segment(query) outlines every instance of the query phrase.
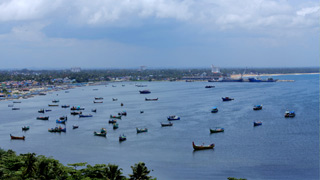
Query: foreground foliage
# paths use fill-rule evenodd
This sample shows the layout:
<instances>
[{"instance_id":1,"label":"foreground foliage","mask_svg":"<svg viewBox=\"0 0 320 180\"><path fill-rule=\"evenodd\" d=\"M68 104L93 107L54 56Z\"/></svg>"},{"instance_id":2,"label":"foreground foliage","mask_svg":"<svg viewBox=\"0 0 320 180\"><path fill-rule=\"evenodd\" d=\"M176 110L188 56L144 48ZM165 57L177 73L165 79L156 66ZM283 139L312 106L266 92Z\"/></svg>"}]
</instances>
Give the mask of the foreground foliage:
<instances>
[{"instance_id":1,"label":"foreground foliage","mask_svg":"<svg viewBox=\"0 0 320 180\"><path fill-rule=\"evenodd\" d=\"M82 163L68 164L68 166L65 166L58 161L52 158L43 156L42 155L38 156L34 153L30 153L18 155L12 150L7 151L0 149L0 179L6 180L8 179L17 180L24 179L31 180L35 179L46 180L50 179L67 180L65 179L74 180L89 180L93 179L96 180L100 179L115 180L125 180L129 179L123 175L122 171L123 170L116 165L112 164L97 164L93 166ZM153 178L147 175L151 172L145 165L145 163L140 162L131 167L133 171L131 175L130 173L130 180L150 180ZM83 168L76 169L81 166Z\"/></svg>"}]
</instances>

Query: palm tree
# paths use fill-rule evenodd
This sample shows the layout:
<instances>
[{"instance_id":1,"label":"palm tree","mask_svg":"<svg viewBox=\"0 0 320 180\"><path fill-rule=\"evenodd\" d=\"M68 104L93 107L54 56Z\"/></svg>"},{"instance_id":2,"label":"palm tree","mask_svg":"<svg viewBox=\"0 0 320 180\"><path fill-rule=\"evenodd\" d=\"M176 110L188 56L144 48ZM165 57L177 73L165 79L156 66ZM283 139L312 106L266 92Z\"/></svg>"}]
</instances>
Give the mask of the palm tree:
<instances>
[{"instance_id":1,"label":"palm tree","mask_svg":"<svg viewBox=\"0 0 320 180\"><path fill-rule=\"evenodd\" d=\"M108 165L105 170L106 176L108 180L120 180L127 179L123 176L122 175L122 168L118 169L118 166L117 165L109 164Z\"/></svg>"},{"instance_id":2,"label":"palm tree","mask_svg":"<svg viewBox=\"0 0 320 180\"><path fill-rule=\"evenodd\" d=\"M37 159L35 155L37 154L33 153L29 153L24 155L25 157L25 166L26 166L23 172L23 176L26 177L31 177L35 174L36 170L36 163Z\"/></svg>"},{"instance_id":3,"label":"palm tree","mask_svg":"<svg viewBox=\"0 0 320 180\"><path fill-rule=\"evenodd\" d=\"M135 166L131 166L133 173L134 174L129 174L130 178L130 180L149 180L153 177L152 176L148 176L149 172L150 174L150 170L148 170L148 168L144 165L146 164L142 162L138 162L140 163L133 165Z\"/></svg>"}]
</instances>

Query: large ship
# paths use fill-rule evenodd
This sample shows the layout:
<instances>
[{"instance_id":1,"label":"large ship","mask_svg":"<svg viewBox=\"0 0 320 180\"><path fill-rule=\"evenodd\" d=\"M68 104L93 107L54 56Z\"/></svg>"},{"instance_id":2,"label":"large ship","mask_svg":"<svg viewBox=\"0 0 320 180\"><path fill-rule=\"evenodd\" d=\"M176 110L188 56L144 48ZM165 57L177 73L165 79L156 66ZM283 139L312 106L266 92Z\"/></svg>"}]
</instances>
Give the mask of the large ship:
<instances>
[{"instance_id":1,"label":"large ship","mask_svg":"<svg viewBox=\"0 0 320 180\"><path fill-rule=\"evenodd\" d=\"M261 77L251 77L253 78L248 78L249 82L275 82L278 80L276 79L271 78L263 79L259 78Z\"/></svg>"}]
</instances>

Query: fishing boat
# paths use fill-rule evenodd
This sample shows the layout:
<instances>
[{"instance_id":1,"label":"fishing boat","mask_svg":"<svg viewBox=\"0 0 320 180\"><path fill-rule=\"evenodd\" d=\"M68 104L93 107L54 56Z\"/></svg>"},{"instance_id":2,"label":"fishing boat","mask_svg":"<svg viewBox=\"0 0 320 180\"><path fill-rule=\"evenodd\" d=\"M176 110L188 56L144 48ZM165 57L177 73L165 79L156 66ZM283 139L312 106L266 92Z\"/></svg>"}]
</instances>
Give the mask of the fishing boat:
<instances>
[{"instance_id":1,"label":"fishing boat","mask_svg":"<svg viewBox=\"0 0 320 180\"><path fill-rule=\"evenodd\" d=\"M13 106L12 110L20 110L20 108L14 107Z\"/></svg>"},{"instance_id":2,"label":"fishing boat","mask_svg":"<svg viewBox=\"0 0 320 180\"><path fill-rule=\"evenodd\" d=\"M160 123L162 127L171 126L173 126L173 123L171 122L167 123Z\"/></svg>"},{"instance_id":3,"label":"fishing boat","mask_svg":"<svg viewBox=\"0 0 320 180\"><path fill-rule=\"evenodd\" d=\"M255 105L253 108L253 110L261 110L262 109L262 105Z\"/></svg>"},{"instance_id":4,"label":"fishing boat","mask_svg":"<svg viewBox=\"0 0 320 180\"><path fill-rule=\"evenodd\" d=\"M10 134L11 139L14 140L25 140L25 136L20 137L18 136L14 136Z\"/></svg>"},{"instance_id":5,"label":"fishing boat","mask_svg":"<svg viewBox=\"0 0 320 180\"><path fill-rule=\"evenodd\" d=\"M45 93L39 93L39 95L43 96L47 94Z\"/></svg>"},{"instance_id":6,"label":"fishing boat","mask_svg":"<svg viewBox=\"0 0 320 180\"><path fill-rule=\"evenodd\" d=\"M137 84L134 86L139 87L147 87L147 85Z\"/></svg>"},{"instance_id":7,"label":"fishing boat","mask_svg":"<svg viewBox=\"0 0 320 180\"><path fill-rule=\"evenodd\" d=\"M67 120L68 119L67 116L62 116L58 118L61 120Z\"/></svg>"},{"instance_id":8,"label":"fishing boat","mask_svg":"<svg viewBox=\"0 0 320 180\"><path fill-rule=\"evenodd\" d=\"M123 134L124 135L120 135L119 138L119 142L125 141L126 140L126 136Z\"/></svg>"},{"instance_id":9,"label":"fishing boat","mask_svg":"<svg viewBox=\"0 0 320 180\"><path fill-rule=\"evenodd\" d=\"M61 108L69 108L71 106L69 105L61 105Z\"/></svg>"},{"instance_id":10,"label":"fishing boat","mask_svg":"<svg viewBox=\"0 0 320 180\"><path fill-rule=\"evenodd\" d=\"M116 123L118 121L114 119L111 119L107 122L114 124L112 123Z\"/></svg>"},{"instance_id":11,"label":"fishing boat","mask_svg":"<svg viewBox=\"0 0 320 180\"><path fill-rule=\"evenodd\" d=\"M207 145L195 145L193 141L192 143L194 150L198 150L213 149L215 145L216 144L211 143L213 144Z\"/></svg>"},{"instance_id":12,"label":"fishing boat","mask_svg":"<svg viewBox=\"0 0 320 180\"><path fill-rule=\"evenodd\" d=\"M59 127L52 128L48 129L48 132L58 132L58 133L62 132L66 132L66 128L63 128L59 126Z\"/></svg>"},{"instance_id":13,"label":"fishing boat","mask_svg":"<svg viewBox=\"0 0 320 180\"><path fill-rule=\"evenodd\" d=\"M148 129L146 128L136 128L137 133L149 132L148 131Z\"/></svg>"},{"instance_id":14,"label":"fishing boat","mask_svg":"<svg viewBox=\"0 0 320 180\"><path fill-rule=\"evenodd\" d=\"M208 85L210 86L205 86L205 88L214 88L216 86Z\"/></svg>"},{"instance_id":15,"label":"fishing boat","mask_svg":"<svg viewBox=\"0 0 320 180\"><path fill-rule=\"evenodd\" d=\"M116 98L112 98L112 101L117 101L119 99Z\"/></svg>"},{"instance_id":16,"label":"fishing boat","mask_svg":"<svg viewBox=\"0 0 320 180\"><path fill-rule=\"evenodd\" d=\"M138 92L140 92L140 94L150 94L152 92L149 90L142 90Z\"/></svg>"},{"instance_id":17,"label":"fishing boat","mask_svg":"<svg viewBox=\"0 0 320 180\"><path fill-rule=\"evenodd\" d=\"M110 115L110 118L117 119L121 119L123 117L121 115L117 116Z\"/></svg>"},{"instance_id":18,"label":"fishing boat","mask_svg":"<svg viewBox=\"0 0 320 180\"><path fill-rule=\"evenodd\" d=\"M127 112L125 111L121 111L123 112L119 112L118 115L121 116L127 116Z\"/></svg>"},{"instance_id":19,"label":"fishing boat","mask_svg":"<svg viewBox=\"0 0 320 180\"><path fill-rule=\"evenodd\" d=\"M78 112L74 111L69 114L73 115L77 115L82 114L81 110L80 112Z\"/></svg>"},{"instance_id":20,"label":"fishing boat","mask_svg":"<svg viewBox=\"0 0 320 180\"><path fill-rule=\"evenodd\" d=\"M13 101L13 103L21 103L21 101Z\"/></svg>"},{"instance_id":21,"label":"fishing boat","mask_svg":"<svg viewBox=\"0 0 320 180\"><path fill-rule=\"evenodd\" d=\"M212 129L210 127L210 133L215 133L224 132L224 128L216 127Z\"/></svg>"},{"instance_id":22,"label":"fishing boat","mask_svg":"<svg viewBox=\"0 0 320 180\"><path fill-rule=\"evenodd\" d=\"M71 126L74 128L72 129L75 129L80 128L78 127L80 126L76 125Z\"/></svg>"},{"instance_id":23,"label":"fishing boat","mask_svg":"<svg viewBox=\"0 0 320 180\"><path fill-rule=\"evenodd\" d=\"M49 116L44 116L46 117L38 117L35 119L40 120L49 120Z\"/></svg>"},{"instance_id":24,"label":"fishing boat","mask_svg":"<svg viewBox=\"0 0 320 180\"><path fill-rule=\"evenodd\" d=\"M97 110L98 109L92 109L91 112L95 112L96 114Z\"/></svg>"},{"instance_id":25,"label":"fishing boat","mask_svg":"<svg viewBox=\"0 0 320 180\"><path fill-rule=\"evenodd\" d=\"M114 130L119 128L119 127L118 123L113 123L113 128Z\"/></svg>"},{"instance_id":26,"label":"fishing boat","mask_svg":"<svg viewBox=\"0 0 320 180\"><path fill-rule=\"evenodd\" d=\"M22 131L27 131L31 128L28 126L24 126L23 128L22 126Z\"/></svg>"},{"instance_id":27,"label":"fishing boat","mask_svg":"<svg viewBox=\"0 0 320 180\"><path fill-rule=\"evenodd\" d=\"M262 122L260 121L255 121L253 124L253 126L258 126L262 125Z\"/></svg>"},{"instance_id":28,"label":"fishing boat","mask_svg":"<svg viewBox=\"0 0 320 180\"><path fill-rule=\"evenodd\" d=\"M286 111L284 116L287 117L292 117L290 118L295 117L295 111L287 111L289 110Z\"/></svg>"},{"instance_id":29,"label":"fishing boat","mask_svg":"<svg viewBox=\"0 0 320 180\"><path fill-rule=\"evenodd\" d=\"M8 107L13 107L15 105L13 104L9 104Z\"/></svg>"},{"instance_id":30,"label":"fishing boat","mask_svg":"<svg viewBox=\"0 0 320 180\"><path fill-rule=\"evenodd\" d=\"M140 113L144 113L145 112L141 110Z\"/></svg>"},{"instance_id":31,"label":"fishing boat","mask_svg":"<svg viewBox=\"0 0 320 180\"><path fill-rule=\"evenodd\" d=\"M52 103L58 103L60 101L58 100L52 100Z\"/></svg>"},{"instance_id":32,"label":"fishing boat","mask_svg":"<svg viewBox=\"0 0 320 180\"><path fill-rule=\"evenodd\" d=\"M222 97L222 100L225 101L230 101L234 100L234 98L226 97Z\"/></svg>"},{"instance_id":33,"label":"fishing boat","mask_svg":"<svg viewBox=\"0 0 320 180\"><path fill-rule=\"evenodd\" d=\"M45 112L49 112L53 110L47 109L46 108Z\"/></svg>"},{"instance_id":34,"label":"fishing boat","mask_svg":"<svg viewBox=\"0 0 320 180\"><path fill-rule=\"evenodd\" d=\"M79 118L88 117L93 117L93 115L89 114L79 114Z\"/></svg>"},{"instance_id":35,"label":"fishing boat","mask_svg":"<svg viewBox=\"0 0 320 180\"><path fill-rule=\"evenodd\" d=\"M97 136L102 136L106 137L107 133L107 132L105 128L103 128L99 131L101 132L99 133L95 131L94 130L94 135Z\"/></svg>"},{"instance_id":36,"label":"fishing boat","mask_svg":"<svg viewBox=\"0 0 320 180\"><path fill-rule=\"evenodd\" d=\"M211 112L212 113L217 113L218 112L218 108L216 107L212 107Z\"/></svg>"},{"instance_id":37,"label":"fishing boat","mask_svg":"<svg viewBox=\"0 0 320 180\"><path fill-rule=\"evenodd\" d=\"M151 99L145 98L145 101L157 101L159 99L157 98Z\"/></svg>"},{"instance_id":38,"label":"fishing boat","mask_svg":"<svg viewBox=\"0 0 320 180\"><path fill-rule=\"evenodd\" d=\"M71 110L79 110L77 111L81 110L85 110L85 108L82 108L79 106L76 107L74 106L69 109Z\"/></svg>"},{"instance_id":39,"label":"fishing boat","mask_svg":"<svg viewBox=\"0 0 320 180\"><path fill-rule=\"evenodd\" d=\"M167 118L169 121L176 120L180 120L180 117L175 115L170 115L172 116L168 116Z\"/></svg>"},{"instance_id":40,"label":"fishing boat","mask_svg":"<svg viewBox=\"0 0 320 180\"><path fill-rule=\"evenodd\" d=\"M57 104L48 104L49 107L56 107L60 105Z\"/></svg>"},{"instance_id":41,"label":"fishing boat","mask_svg":"<svg viewBox=\"0 0 320 180\"><path fill-rule=\"evenodd\" d=\"M95 97L95 100L103 100L103 97Z\"/></svg>"},{"instance_id":42,"label":"fishing boat","mask_svg":"<svg viewBox=\"0 0 320 180\"><path fill-rule=\"evenodd\" d=\"M61 120L57 119L56 122L56 123L65 124L66 122L66 120Z\"/></svg>"},{"instance_id":43,"label":"fishing boat","mask_svg":"<svg viewBox=\"0 0 320 180\"><path fill-rule=\"evenodd\" d=\"M93 103L103 103L103 101L93 101Z\"/></svg>"}]
</instances>

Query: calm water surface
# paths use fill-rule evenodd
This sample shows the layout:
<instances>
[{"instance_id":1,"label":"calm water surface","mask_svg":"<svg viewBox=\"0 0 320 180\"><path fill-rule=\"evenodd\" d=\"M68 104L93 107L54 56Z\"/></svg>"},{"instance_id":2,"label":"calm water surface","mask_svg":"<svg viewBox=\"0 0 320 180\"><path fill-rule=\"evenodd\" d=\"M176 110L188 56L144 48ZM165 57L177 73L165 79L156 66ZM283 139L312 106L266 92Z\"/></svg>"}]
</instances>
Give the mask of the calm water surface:
<instances>
[{"instance_id":1,"label":"calm water surface","mask_svg":"<svg viewBox=\"0 0 320 180\"><path fill-rule=\"evenodd\" d=\"M71 89L69 93L62 91L23 100L21 104L13 105L22 109L18 111L13 111L7 106L13 102L7 101L0 102L0 147L4 149L12 149L19 153L35 152L39 155L51 156L63 163L87 162L91 164L104 163L111 163L118 164L124 171L125 176L131 172L130 166L140 161L145 162L148 168L153 170L150 174L160 179L226 179L230 177L253 179L291 179L295 180L308 179L319 179L319 75L301 75L297 76L280 76L275 78L296 80L293 82L263 83L219 83L197 82L190 83L182 82L145 82L149 87L135 87L133 83L112 83L118 87L106 86L90 86ZM60 100L60 105L82 106L86 108L83 112L93 114L93 118L82 118L70 115L70 109L64 109L60 107L47 107L55 99ZM56 126L55 119L68 114L67 133L49 133L48 129ZM119 121L119 129L115 130L108 123L110 114L114 115L124 110L129 114ZM215 150L193 151L192 140L197 144L215 143ZM181 121L174 121L173 127L161 127L159 122L166 122L167 115L180 115ZM49 121L36 120L36 116L43 116L37 112L40 108L53 109L44 116L50 116ZM107 138L93 136L93 131L98 131L103 127L107 128ZM209 134L209 127L225 127L225 133ZM296 111L296 117L288 119L283 116L287 109ZM26 141L10 140L9 133L19 136L26 135ZM136 127L148 127L149 133L136 134ZM94 97L104 97L104 104L93 104ZM263 110L253 112L252 107L257 104L263 104ZM118 136L123 133L127 136L127 141L119 143ZM141 89L149 89L153 93L145 95L138 94ZM222 102L220 98L227 96L236 99L230 102ZM217 105L219 112L212 115L210 108ZM253 121L263 121L263 126L253 127ZM30 125L30 130L26 132L20 131L23 125ZM159 98L158 101L145 102L144 97L151 98ZM207 85L214 85L217 87L210 89L203 88ZM79 125L79 129L72 130L73 123ZM92 108L97 108L97 113L91 113ZM139 110L145 110L142 115ZM118 97L118 101L111 100ZM121 108L120 103L125 104Z\"/></svg>"}]
</instances>

